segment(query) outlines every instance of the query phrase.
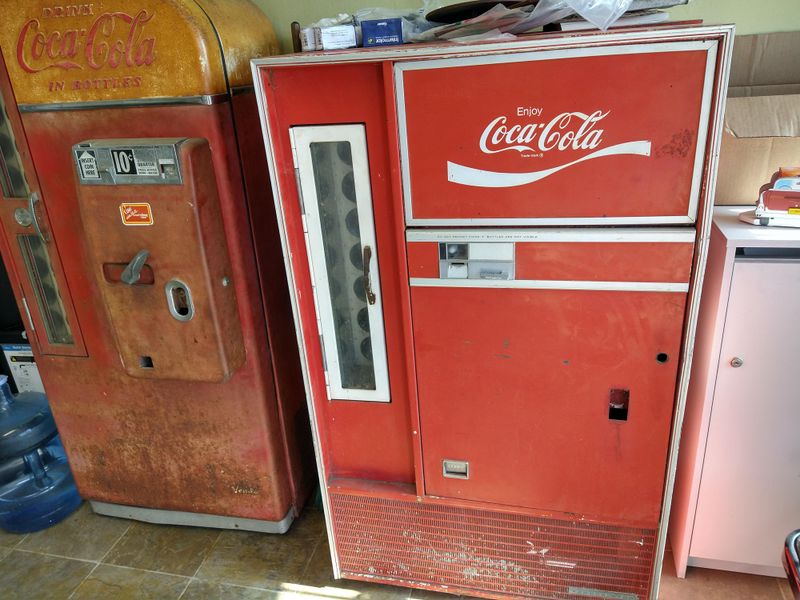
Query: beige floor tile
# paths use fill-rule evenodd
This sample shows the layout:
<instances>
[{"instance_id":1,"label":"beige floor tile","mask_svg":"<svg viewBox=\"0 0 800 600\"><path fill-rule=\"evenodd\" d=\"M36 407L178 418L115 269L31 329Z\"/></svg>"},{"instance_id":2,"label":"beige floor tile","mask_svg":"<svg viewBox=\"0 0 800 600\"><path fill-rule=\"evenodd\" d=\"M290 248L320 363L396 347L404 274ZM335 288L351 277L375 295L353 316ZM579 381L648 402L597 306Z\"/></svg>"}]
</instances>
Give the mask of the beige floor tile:
<instances>
[{"instance_id":1,"label":"beige floor tile","mask_svg":"<svg viewBox=\"0 0 800 600\"><path fill-rule=\"evenodd\" d=\"M27 534L16 534L4 531L5 530L0 529L0 548L12 548L16 546L23 540L24 540Z\"/></svg>"},{"instance_id":2,"label":"beige floor tile","mask_svg":"<svg viewBox=\"0 0 800 600\"><path fill-rule=\"evenodd\" d=\"M24 551L14 550L0 562L0 596L5 600L64 600L74 591L94 567L93 563L43 555Z\"/></svg>"},{"instance_id":3,"label":"beige floor tile","mask_svg":"<svg viewBox=\"0 0 800 600\"><path fill-rule=\"evenodd\" d=\"M84 503L79 509L64 521L48 529L30 534L17 546L18 549L38 552L60 556L90 560L100 560L129 527L131 522L126 520L97 515L92 512L88 503Z\"/></svg>"},{"instance_id":4,"label":"beige floor tile","mask_svg":"<svg viewBox=\"0 0 800 600\"><path fill-rule=\"evenodd\" d=\"M680 580L674 574L674 569L662 575L662 581L659 596L659 600L783 600L777 578L755 576L738 573L700 568L689 568L686 579Z\"/></svg>"},{"instance_id":5,"label":"beige floor tile","mask_svg":"<svg viewBox=\"0 0 800 600\"><path fill-rule=\"evenodd\" d=\"M779 588L781 591L783 600L795 600L793 592L789 584L788 580L779 580L778 583Z\"/></svg>"},{"instance_id":6,"label":"beige floor tile","mask_svg":"<svg viewBox=\"0 0 800 600\"><path fill-rule=\"evenodd\" d=\"M292 525L289 531L286 535L293 537L301 537L305 539L312 538L317 539L326 535L326 528L324 515L321 510L311 507L307 507L296 521Z\"/></svg>"},{"instance_id":7,"label":"beige floor tile","mask_svg":"<svg viewBox=\"0 0 800 600\"><path fill-rule=\"evenodd\" d=\"M73 600L177 600L186 587L189 578L161 573L157 573L110 565L101 564L79 586L72 597Z\"/></svg>"},{"instance_id":8,"label":"beige floor tile","mask_svg":"<svg viewBox=\"0 0 800 600\"><path fill-rule=\"evenodd\" d=\"M197 572L196 577L200 579L255 587L270 588L285 581L296 581L303 573L318 540L300 539L288 536L282 536L240 531L224 531L220 535L214 547Z\"/></svg>"},{"instance_id":9,"label":"beige floor tile","mask_svg":"<svg viewBox=\"0 0 800 600\"><path fill-rule=\"evenodd\" d=\"M326 588L331 596L338 596L343 600L348 600L356 598L360 600L402 600L412 597L413 589L380 584L374 584L344 579L337 580L333 578L329 547L327 541L323 539L316 549L308 566L298 583L313 589L319 589L323 594ZM453 596L435 594L443 600L452 599ZM431 592L420 592L420 597Z\"/></svg>"},{"instance_id":10,"label":"beige floor tile","mask_svg":"<svg viewBox=\"0 0 800 600\"><path fill-rule=\"evenodd\" d=\"M298 580L304 572L316 546L324 534L324 521L319 510L306 511L285 536L238 531L222 531L216 543L196 574L198 579L263 588L272 588L286 581L293 582Z\"/></svg>"},{"instance_id":11,"label":"beige floor tile","mask_svg":"<svg viewBox=\"0 0 800 600\"><path fill-rule=\"evenodd\" d=\"M278 599L280 593L275 591L256 588L251 588L227 584L197 580L193 580L184 593L180 600L269 600ZM281 600L286 600L286 599L281 596Z\"/></svg>"},{"instance_id":12,"label":"beige floor tile","mask_svg":"<svg viewBox=\"0 0 800 600\"><path fill-rule=\"evenodd\" d=\"M208 554L220 534L219 530L138 523L133 524L119 541L115 545L103 562L112 564L187 576L192 576Z\"/></svg>"}]
</instances>

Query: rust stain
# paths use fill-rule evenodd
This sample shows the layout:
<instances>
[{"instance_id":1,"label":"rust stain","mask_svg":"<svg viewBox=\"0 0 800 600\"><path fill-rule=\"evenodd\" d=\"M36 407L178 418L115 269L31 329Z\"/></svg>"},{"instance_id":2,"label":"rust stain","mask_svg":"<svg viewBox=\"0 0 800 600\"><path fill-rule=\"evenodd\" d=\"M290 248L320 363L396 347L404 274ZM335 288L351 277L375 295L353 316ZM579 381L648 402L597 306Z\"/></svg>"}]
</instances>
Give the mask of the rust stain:
<instances>
[{"instance_id":1,"label":"rust stain","mask_svg":"<svg viewBox=\"0 0 800 600\"><path fill-rule=\"evenodd\" d=\"M694 146L695 134L688 128L674 134L669 142L655 149L654 153L654 157L659 158L665 157L682 158L686 158Z\"/></svg>"}]
</instances>

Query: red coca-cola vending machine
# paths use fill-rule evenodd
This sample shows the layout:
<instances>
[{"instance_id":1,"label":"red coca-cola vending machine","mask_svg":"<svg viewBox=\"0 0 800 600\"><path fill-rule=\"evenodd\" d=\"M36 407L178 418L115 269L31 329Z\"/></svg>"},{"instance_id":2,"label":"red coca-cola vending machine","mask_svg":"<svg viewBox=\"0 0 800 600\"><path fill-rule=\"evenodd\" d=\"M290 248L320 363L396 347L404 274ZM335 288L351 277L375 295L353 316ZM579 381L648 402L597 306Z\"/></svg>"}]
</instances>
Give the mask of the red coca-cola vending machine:
<instances>
[{"instance_id":1,"label":"red coca-cola vending machine","mask_svg":"<svg viewBox=\"0 0 800 600\"><path fill-rule=\"evenodd\" d=\"M254 74L299 338L335 576L476 596L632 600L656 595L707 242L732 26L672 25L608 33L537 35L509 41L461 45L433 45L282 56L254 61Z\"/></svg>"},{"instance_id":2,"label":"red coca-cola vending machine","mask_svg":"<svg viewBox=\"0 0 800 600\"><path fill-rule=\"evenodd\" d=\"M150 521L285 532L298 513L313 482L313 458L287 288L266 172L248 59L277 52L276 37L266 16L248 0L107 0L58 6L42 1L1 2L0 59L0 248L80 493L98 512ZM254 244L251 225L259 227L260 239Z\"/></svg>"}]
</instances>

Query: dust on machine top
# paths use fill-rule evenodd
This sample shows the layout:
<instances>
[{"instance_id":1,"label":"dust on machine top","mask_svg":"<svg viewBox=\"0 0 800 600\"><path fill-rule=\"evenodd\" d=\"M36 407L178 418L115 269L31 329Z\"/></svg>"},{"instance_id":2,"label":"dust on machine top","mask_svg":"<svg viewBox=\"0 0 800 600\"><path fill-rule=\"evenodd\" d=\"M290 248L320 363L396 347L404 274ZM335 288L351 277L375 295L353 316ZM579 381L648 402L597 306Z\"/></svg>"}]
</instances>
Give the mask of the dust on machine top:
<instances>
[{"instance_id":1,"label":"dust on machine top","mask_svg":"<svg viewBox=\"0 0 800 600\"><path fill-rule=\"evenodd\" d=\"M45 0L0 0L3 25L0 29L0 49L11 80L18 104L54 104L202 96L226 93L233 88L251 85L249 62L250 58L278 53L278 46L271 22L250 0L98 0L86 3L55 4Z\"/></svg>"}]
</instances>

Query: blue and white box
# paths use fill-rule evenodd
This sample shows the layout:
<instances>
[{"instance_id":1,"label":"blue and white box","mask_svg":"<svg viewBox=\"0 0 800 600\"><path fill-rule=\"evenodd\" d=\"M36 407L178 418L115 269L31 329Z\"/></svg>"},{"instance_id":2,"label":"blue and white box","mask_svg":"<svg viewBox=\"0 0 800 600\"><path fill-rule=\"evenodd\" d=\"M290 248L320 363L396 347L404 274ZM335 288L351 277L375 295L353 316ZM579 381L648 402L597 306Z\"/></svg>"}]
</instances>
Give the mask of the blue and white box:
<instances>
[{"instance_id":1,"label":"blue and white box","mask_svg":"<svg viewBox=\"0 0 800 600\"><path fill-rule=\"evenodd\" d=\"M403 26L401 17L379 20L365 20L361 21L362 38L364 47L368 47L388 45L396 45L403 44Z\"/></svg>"}]
</instances>

